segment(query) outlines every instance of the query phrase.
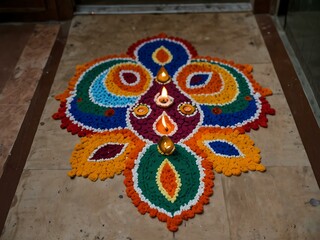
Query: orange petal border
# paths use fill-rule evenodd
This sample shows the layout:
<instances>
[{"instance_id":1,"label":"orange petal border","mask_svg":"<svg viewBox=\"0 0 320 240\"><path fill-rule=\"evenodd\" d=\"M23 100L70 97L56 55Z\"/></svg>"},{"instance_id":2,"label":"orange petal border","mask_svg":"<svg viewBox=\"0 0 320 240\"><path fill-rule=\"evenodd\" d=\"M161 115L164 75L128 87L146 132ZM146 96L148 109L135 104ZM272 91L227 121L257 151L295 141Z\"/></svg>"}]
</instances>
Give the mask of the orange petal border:
<instances>
[{"instance_id":1,"label":"orange petal border","mask_svg":"<svg viewBox=\"0 0 320 240\"><path fill-rule=\"evenodd\" d=\"M89 179L95 182L97 179L104 180L108 178L113 178L117 174L121 174L125 168L125 164L128 159L134 159L138 157L138 155L145 145L145 143L137 137L134 133L127 129L118 130L110 131L102 133L98 133L81 138L81 142L76 145L71 157L70 161L72 169L68 174L70 177L81 176ZM107 144L108 142L112 143L127 144L123 153L111 159L104 161L88 161L88 160L95 149L104 144Z\"/></svg>"}]
</instances>

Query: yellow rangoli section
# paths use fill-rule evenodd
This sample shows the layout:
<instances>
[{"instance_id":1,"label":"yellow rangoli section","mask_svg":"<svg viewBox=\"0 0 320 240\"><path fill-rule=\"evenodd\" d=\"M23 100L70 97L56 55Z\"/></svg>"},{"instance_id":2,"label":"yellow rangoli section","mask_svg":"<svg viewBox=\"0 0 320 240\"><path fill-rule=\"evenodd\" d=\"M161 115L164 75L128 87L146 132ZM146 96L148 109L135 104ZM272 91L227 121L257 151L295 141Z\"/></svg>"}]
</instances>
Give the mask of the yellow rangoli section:
<instances>
[{"instance_id":1,"label":"yellow rangoli section","mask_svg":"<svg viewBox=\"0 0 320 240\"><path fill-rule=\"evenodd\" d=\"M192 63L184 67L180 72L177 77L177 82L181 89L190 94L193 99L199 103L205 104L220 105L224 105L233 102L239 94L238 84L235 79L233 75L226 70L219 66L214 64L208 63ZM197 89L197 94L193 94L194 89L189 89L186 85L187 80L190 74L196 69L203 68L203 66L214 73L218 73L218 76L222 82L222 87L220 91L216 92L212 89L212 94L207 94L208 89L211 83L208 83L208 87L203 89L204 90ZM214 82L219 80L211 79L210 82L214 83Z\"/></svg>"}]
</instances>

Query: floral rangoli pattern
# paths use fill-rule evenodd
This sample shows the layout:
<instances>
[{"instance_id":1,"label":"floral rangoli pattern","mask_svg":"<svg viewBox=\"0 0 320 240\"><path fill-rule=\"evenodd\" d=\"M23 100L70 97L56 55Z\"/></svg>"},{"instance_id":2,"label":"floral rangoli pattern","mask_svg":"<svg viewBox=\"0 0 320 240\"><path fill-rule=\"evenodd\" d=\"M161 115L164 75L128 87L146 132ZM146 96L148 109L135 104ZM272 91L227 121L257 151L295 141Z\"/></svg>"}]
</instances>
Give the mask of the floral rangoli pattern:
<instances>
[{"instance_id":1,"label":"floral rangoli pattern","mask_svg":"<svg viewBox=\"0 0 320 240\"><path fill-rule=\"evenodd\" d=\"M214 177L213 170L226 176L239 175L243 172L254 171L265 171L265 167L260 162L260 152L246 133L252 129L257 130L261 127L267 127L267 115L274 115L275 111L266 100L267 96L272 94L270 89L261 87L252 77L252 67L212 57L200 57L190 43L182 39L162 34L141 40L130 46L126 55L110 56L101 58L77 67L76 72L65 91L55 98L60 101L60 108L52 117L61 121L61 128L79 136L81 140L72 153L70 177L81 176L92 180L112 178L117 174L124 174L126 192L141 214L148 214L166 223L169 231L176 231L183 220L187 220L203 212L203 206L209 203L209 198L213 193ZM159 149L158 142L163 135L170 137L175 146L173 154L164 155ZM165 86L171 101L169 106L159 105L156 100ZM159 69L164 69L171 79L162 81L158 76Z\"/></svg>"}]
</instances>

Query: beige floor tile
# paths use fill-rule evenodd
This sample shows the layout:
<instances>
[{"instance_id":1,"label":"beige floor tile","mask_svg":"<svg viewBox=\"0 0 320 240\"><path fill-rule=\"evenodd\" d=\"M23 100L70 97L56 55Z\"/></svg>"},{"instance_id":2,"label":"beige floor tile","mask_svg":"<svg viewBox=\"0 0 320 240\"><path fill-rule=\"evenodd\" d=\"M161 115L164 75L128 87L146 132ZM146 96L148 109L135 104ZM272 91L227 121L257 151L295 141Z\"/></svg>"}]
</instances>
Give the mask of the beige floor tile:
<instances>
[{"instance_id":1,"label":"beige floor tile","mask_svg":"<svg viewBox=\"0 0 320 240\"><path fill-rule=\"evenodd\" d=\"M175 235L176 239L180 240L189 239L191 240L196 239L215 239L224 240L230 239L230 232L226 210L225 201L223 191L222 178L226 177L216 173L214 183L215 185L213 189L215 194L210 198L210 204L204 207L204 213L197 216L193 219L183 223L179 230Z\"/></svg>"},{"instance_id":2,"label":"beige floor tile","mask_svg":"<svg viewBox=\"0 0 320 240\"><path fill-rule=\"evenodd\" d=\"M251 13L228 14L210 13L206 14L178 14L156 15L116 15L94 16L77 16L74 18L66 51L70 51L69 59L77 59L78 63L85 62L104 55L125 53L130 44L142 38L153 36L163 32L169 35L177 36L186 39L196 46L199 54L205 56L214 56L245 63L249 62L254 63L261 63L270 62L270 58L265 46L254 17Z\"/></svg>"},{"instance_id":3,"label":"beige floor tile","mask_svg":"<svg viewBox=\"0 0 320 240\"><path fill-rule=\"evenodd\" d=\"M69 81L75 73L77 65L82 64L78 61L71 61L62 59L59 66L54 82L51 88L50 94L48 99L53 98L57 95L63 93L68 86ZM67 53L62 56L69 54ZM60 104L56 105L59 106L59 105Z\"/></svg>"},{"instance_id":4,"label":"beige floor tile","mask_svg":"<svg viewBox=\"0 0 320 240\"><path fill-rule=\"evenodd\" d=\"M271 89L273 93L273 95L277 95L282 94L283 96L283 91L281 85L279 81L272 63L266 63L258 64L254 63L250 65L254 66L253 67L253 71L252 74L255 80L263 87Z\"/></svg>"},{"instance_id":5,"label":"beige floor tile","mask_svg":"<svg viewBox=\"0 0 320 240\"><path fill-rule=\"evenodd\" d=\"M70 134L65 130L55 131L57 130L47 130L42 127L39 127L28 157L25 167L27 169L57 169L70 170L71 166L69 162L72 152L76 144L80 143L80 138L76 136Z\"/></svg>"},{"instance_id":6,"label":"beige floor tile","mask_svg":"<svg viewBox=\"0 0 320 240\"><path fill-rule=\"evenodd\" d=\"M315 180L311 167L269 167L266 173L254 173L244 174L239 177L223 178L223 186L225 193L225 197L230 225L231 239L241 240L242 239L277 239L281 240L292 239L302 239L315 240L320 238L320 207L314 207L307 203L312 198L320 199L320 194L319 189Z\"/></svg>"},{"instance_id":7,"label":"beige floor tile","mask_svg":"<svg viewBox=\"0 0 320 240\"><path fill-rule=\"evenodd\" d=\"M256 145L261 151L262 163L266 166L311 166L307 156L299 134L285 98L283 95L275 95L267 98L272 107L276 109L276 115L272 116L268 115L268 128L261 128L257 131L252 130L249 134L254 141Z\"/></svg>"},{"instance_id":8,"label":"beige floor tile","mask_svg":"<svg viewBox=\"0 0 320 240\"><path fill-rule=\"evenodd\" d=\"M173 239L173 234L166 229L166 224L139 213L126 195L122 176L118 176L113 179L103 182L99 181L94 183L87 179L79 178L72 180L67 176L65 170L25 170L23 174L11 209L6 224L2 239L78 239L129 239ZM229 239L229 232L222 188L221 177L216 178L215 195L211 197L212 203L205 207L205 213L190 220L181 226L181 230L176 233L174 239L194 239L202 235L206 239L216 235L219 239Z\"/></svg>"},{"instance_id":9,"label":"beige floor tile","mask_svg":"<svg viewBox=\"0 0 320 240\"><path fill-rule=\"evenodd\" d=\"M62 169L66 170L71 168L69 161L72 152L76 144L80 143L80 139L77 135L73 135L66 130L60 128L61 121L52 119L52 115L58 110L59 104L54 98L49 96L38 127L26 164L25 169Z\"/></svg>"},{"instance_id":10,"label":"beige floor tile","mask_svg":"<svg viewBox=\"0 0 320 240\"><path fill-rule=\"evenodd\" d=\"M263 87L269 88L273 91L273 95L267 97L267 99L271 105L276 111L276 115L272 116L268 115L268 129L261 128L257 131L252 130L249 134L255 142L257 147L261 149L262 163L267 166L311 166L308 159L296 126L289 107L274 69L273 65L270 63L253 63L253 75L255 80Z\"/></svg>"}]
</instances>

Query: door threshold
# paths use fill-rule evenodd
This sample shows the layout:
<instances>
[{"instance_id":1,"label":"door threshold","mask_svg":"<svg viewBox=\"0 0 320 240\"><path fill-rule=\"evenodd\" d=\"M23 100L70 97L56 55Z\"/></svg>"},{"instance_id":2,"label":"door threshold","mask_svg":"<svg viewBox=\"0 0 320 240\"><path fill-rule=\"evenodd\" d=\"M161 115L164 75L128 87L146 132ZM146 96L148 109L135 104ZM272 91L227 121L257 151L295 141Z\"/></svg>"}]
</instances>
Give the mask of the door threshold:
<instances>
[{"instance_id":1,"label":"door threshold","mask_svg":"<svg viewBox=\"0 0 320 240\"><path fill-rule=\"evenodd\" d=\"M78 5L76 8L75 15L100 14L149 14L172 13L197 13L220 12L245 12L252 11L252 5L249 3L212 3L210 4L153 4L115 5Z\"/></svg>"}]
</instances>

